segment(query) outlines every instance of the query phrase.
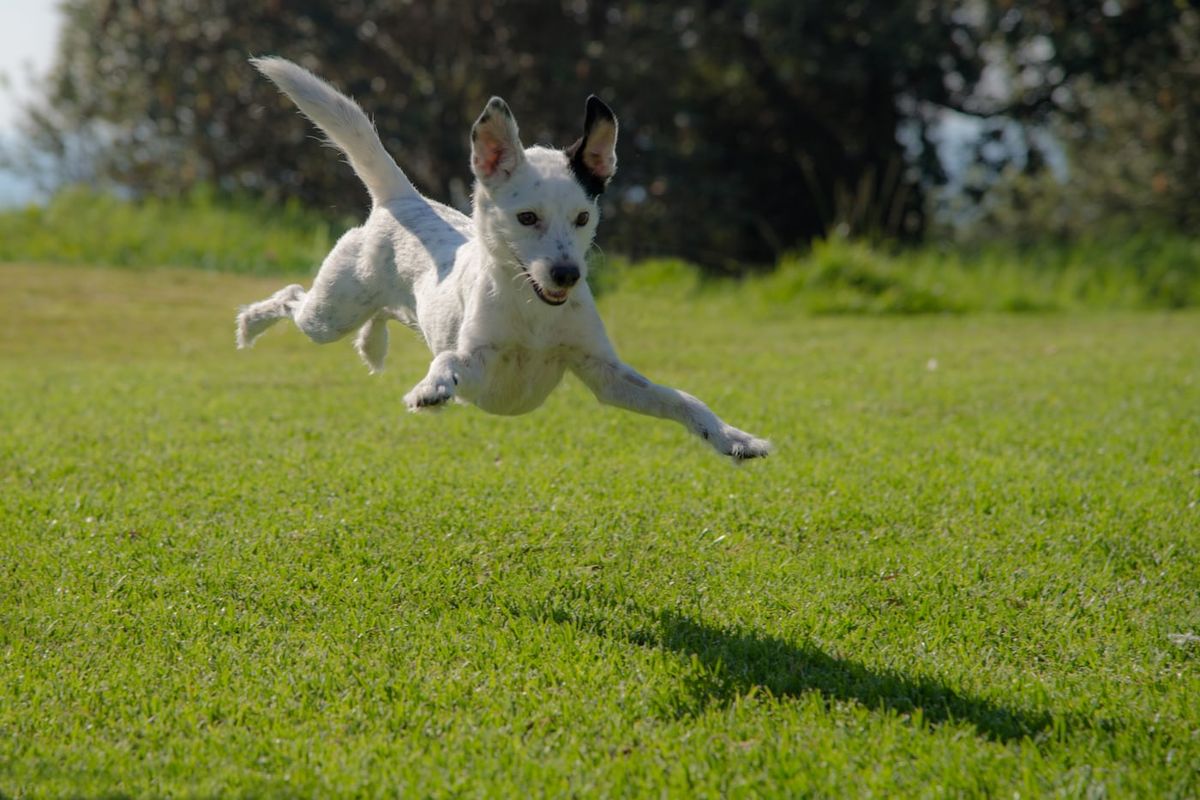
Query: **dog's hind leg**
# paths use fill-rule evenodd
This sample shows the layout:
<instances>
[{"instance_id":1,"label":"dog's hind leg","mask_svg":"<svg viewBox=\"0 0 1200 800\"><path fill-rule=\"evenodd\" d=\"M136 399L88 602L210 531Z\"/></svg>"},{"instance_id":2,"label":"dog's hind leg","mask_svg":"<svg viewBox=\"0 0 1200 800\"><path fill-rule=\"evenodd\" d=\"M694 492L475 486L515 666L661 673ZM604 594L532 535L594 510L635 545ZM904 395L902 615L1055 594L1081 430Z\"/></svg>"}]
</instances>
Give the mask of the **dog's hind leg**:
<instances>
[{"instance_id":1,"label":"dog's hind leg","mask_svg":"<svg viewBox=\"0 0 1200 800\"><path fill-rule=\"evenodd\" d=\"M236 336L238 349L243 349L252 346L255 340L269 327L284 318L292 318L305 299L305 291L299 284L293 284L282 289L267 299L242 307L237 318Z\"/></svg>"},{"instance_id":2,"label":"dog's hind leg","mask_svg":"<svg viewBox=\"0 0 1200 800\"><path fill-rule=\"evenodd\" d=\"M381 276L391 254L390 243L386 238L367 239L361 227L349 231L341 237L323 263L312 285L292 314L297 327L315 343L322 344L336 341L363 326L379 312L383 303L383 285L386 281Z\"/></svg>"},{"instance_id":3,"label":"dog's hind leg","mask_svg":"<svg viewBox=\"0 0 1200 800\"><path fill-rule=\"evenodd\" d=\"M386 262L389 242L375 243L371 250L374 260L365 266L361 261L363 234L361 227L344 234L324 261L311 288L306 291L299 285L288 286L265 300L243 307L238 317L237 336L239 348L249 347L259 335L279 319L291 318L299 329L313 341L320 344L336 341L367 323L380 309L381 291L378 284L378 261Z\"/></svg>"},{"instance_id":4,"label":"dog's hind leg","mask_svg":"<svg viewBox=\"0 0 1200 800\"><path fill-rule=\"evenodd\" d=\"M388 316L382 313L378 313L374 316L360 329L355 341L355 347L360 356L372 374L377 373L383 369L385 359L388 349L388 332L386 327Z\"/></svg>"}]
</instances>

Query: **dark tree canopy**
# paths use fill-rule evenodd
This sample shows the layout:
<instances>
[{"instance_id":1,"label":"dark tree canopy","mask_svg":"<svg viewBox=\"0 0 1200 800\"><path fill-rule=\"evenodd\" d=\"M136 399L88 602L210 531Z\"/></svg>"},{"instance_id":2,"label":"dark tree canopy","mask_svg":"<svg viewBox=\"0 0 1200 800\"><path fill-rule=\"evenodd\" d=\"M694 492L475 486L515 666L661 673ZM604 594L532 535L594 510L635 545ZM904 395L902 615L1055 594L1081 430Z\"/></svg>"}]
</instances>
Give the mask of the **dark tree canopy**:
<instances>
[{"instance_id":1,"label":"dark tree canopy","mask_svg":"<svg viewBox=\"0 0 1200 800\"><path fill-rule=\"evenodd\" d=\"M605 247L634 255L674 253L722 270L767 262L834 226L901 236L918 236L925 226L923 190L940 179L940 166L928 141L931 109L946 108L1031 118L1080 105L1072 83L1080 75L1111 82L1146 73L1145 65L1179 63L1181 46L1169 39L1186 9L1173 1L1102 3L1044 0L1022 3L851 0L839 3L780 0L600 3L588 0L455 2L451 0L236 0L68 0L59 55L42 104L30 112L28 128L35 142L78 176L117 184L139 194L171 195L203 181L228 191L298 198L306 204L349 215L366 206L366 196L342 164L308 140L313 130L247 63L248 55L277 54L301 62L356 97L373 116L390 151L424 192L462 205L468 195L467 131L490 94L504 95L520 120L524 141L567 146L579 133L585 96L596 92L613 107L621 121L620 170L606 197ZM1018 79L1005 98L980 94L981 77L1001 63ZM902 121L915 136L905 147L896 135Z\"/></svg>"}]
</instances>

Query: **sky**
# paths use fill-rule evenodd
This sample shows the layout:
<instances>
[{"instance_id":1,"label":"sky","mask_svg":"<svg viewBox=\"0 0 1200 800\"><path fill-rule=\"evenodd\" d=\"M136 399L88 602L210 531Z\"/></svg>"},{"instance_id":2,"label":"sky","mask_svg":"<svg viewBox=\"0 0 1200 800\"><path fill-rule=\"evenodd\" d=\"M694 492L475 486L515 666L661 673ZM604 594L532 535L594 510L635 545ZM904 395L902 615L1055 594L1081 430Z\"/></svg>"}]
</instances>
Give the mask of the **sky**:
<instances>
[{"instance_id":1,"label":"sky","mask_svg":"<svg viewBox=\"0 0 1200 800\"><path fill-rule=\"evenodd\" d=\"M19 102L30 96L30 72L36 75L44 74L49 68L53 59L57 33L58 11L58 0L0 0L0 143L13 137L19 110ZM28 182L0 170L0 206L24 202L34 198L34 189Z\"/></svg>"},{"instance_id":2,"label":"sky","mask_svg":"<svg viewBox=\"0 0 1200 800\"><path fill-rule=\"evenodd\" d=\"M57 0L0 0L0 73L5 79L6 88L0 92L0 134L6 134L12 131L17 111L13 95L28 96L28 72L31 68L38 74L46 73L52 61L57 32Z\"/></svg>"}]
</instances>

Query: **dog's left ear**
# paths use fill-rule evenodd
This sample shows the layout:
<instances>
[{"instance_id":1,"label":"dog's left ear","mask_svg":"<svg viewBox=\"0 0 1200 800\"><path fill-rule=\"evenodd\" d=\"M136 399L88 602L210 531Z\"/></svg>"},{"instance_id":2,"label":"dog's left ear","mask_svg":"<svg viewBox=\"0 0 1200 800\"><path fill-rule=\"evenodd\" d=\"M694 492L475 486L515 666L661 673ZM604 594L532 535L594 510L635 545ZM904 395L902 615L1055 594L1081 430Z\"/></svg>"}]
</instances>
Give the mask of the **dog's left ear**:
<instances>
[{"instance_id":1,"label":"dog's left ear","mask_svg":"<svg viewBox=\"0 0 1200 800\"><path fill-rule=\"evenodd\" d=\"M590 197L594 198L602 193L616 170L617 160L615 149L618 131L618 121L612 110L594 94L587 98L583 136L566 150L572 172Z\"/></svg>"}]
</instances>

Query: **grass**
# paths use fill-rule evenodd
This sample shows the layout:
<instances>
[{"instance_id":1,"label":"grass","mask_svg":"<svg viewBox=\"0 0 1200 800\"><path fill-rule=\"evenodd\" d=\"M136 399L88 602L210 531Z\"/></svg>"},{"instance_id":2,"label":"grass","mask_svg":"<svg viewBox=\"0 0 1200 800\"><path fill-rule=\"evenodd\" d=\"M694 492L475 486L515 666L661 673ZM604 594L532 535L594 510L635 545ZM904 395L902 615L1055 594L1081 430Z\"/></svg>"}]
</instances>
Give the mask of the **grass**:
<instances>
[{"instance_id":1,"label":"grass","mask_svg":"<svg viewBox=\"0 0 1200 800\"><path fill-rule=\"evenodd\" d=\"M1175 634L1200 633L1200 316L1196 312L809 318L764 312L734 295L615 290L602 303L620 350L645 373L696 392L732 422L775 439L772 458L734 469L671 424L601 408L571 379L534 415L506 420L461 407L428 417L402 413L400 395L423 374L427 357L415 337L396 330L389 371L369 378L346 343L320 348L281 326L246 354L232 351L232 309L277 288L277 280L175 270L146 271L0 266L0 614L0 797L640 796L931 796L1196 797L1200 792L1200 644Z\"/></svg>"}]
</instances>

